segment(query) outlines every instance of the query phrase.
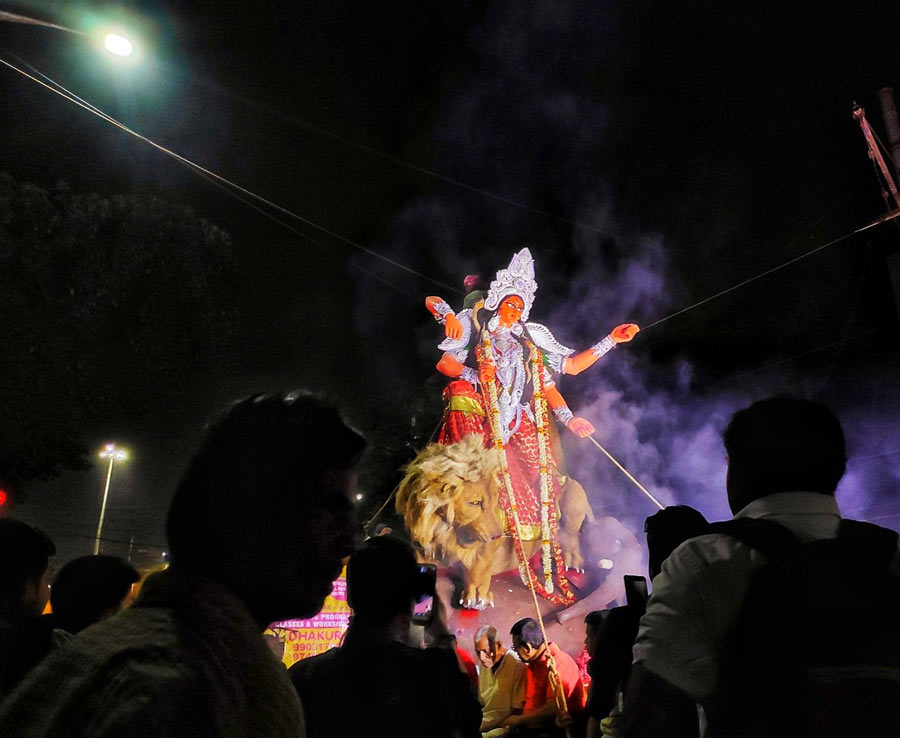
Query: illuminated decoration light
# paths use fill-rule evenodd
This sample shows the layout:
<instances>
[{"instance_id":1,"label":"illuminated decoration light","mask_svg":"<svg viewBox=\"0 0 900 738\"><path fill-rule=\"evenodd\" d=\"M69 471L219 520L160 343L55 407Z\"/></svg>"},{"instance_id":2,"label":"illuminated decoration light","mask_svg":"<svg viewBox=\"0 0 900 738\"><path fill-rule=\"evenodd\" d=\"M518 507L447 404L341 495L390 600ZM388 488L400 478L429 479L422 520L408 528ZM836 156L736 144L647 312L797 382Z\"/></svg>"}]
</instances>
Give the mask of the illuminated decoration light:
<instances>
[{"instance_id":1,"label":"illuminated decoration light","mask_svg":"<svg viewBox=\"0 0 900 738\"><path fill-rule=\"evenodd\" d=\"M6 491L1 489L0 490L0 506L1 506L5 505L8 499L8 495Z\"/></svg>"},{"instance_id":2,"label":"illuminated decoration light","mask_svg":"<svg viewBox=\"0 0 900 738\"><path fill-rule=\"evenodd\" d=\"M131 56L134 50L133 44L125 37L115 33L108 33L104 38L104 48L111 53L124 57Z\"/></svg>"},{"instance_id":3,"label":"illuminated decoration light","mask_svg":"<svg viewBox=\"0 0 900 738\"><path fill-rule=\"evenodd\" d=\"M363 499L364 495L360 493L356 493L355 498L357 501L361 501Z\"/></svg>"}]
</instances>

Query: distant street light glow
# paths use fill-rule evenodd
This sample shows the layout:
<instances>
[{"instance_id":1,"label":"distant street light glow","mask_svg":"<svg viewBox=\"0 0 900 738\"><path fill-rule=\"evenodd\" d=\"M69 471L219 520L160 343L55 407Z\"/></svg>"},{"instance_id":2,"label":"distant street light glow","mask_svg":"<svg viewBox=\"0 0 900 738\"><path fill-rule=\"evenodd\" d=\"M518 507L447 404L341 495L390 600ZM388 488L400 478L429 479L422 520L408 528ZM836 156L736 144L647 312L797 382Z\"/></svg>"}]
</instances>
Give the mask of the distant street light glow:
<instances>
[{"instance_id":1,"label":"distant street light glow","mask_svg":"<svg viewBox=\"0 0 900 738\"><path fill-rule=\"evenodd\" d=\"M104 449L100 452L99 456L101 459L112 458L118 461L125 460L127 456L126 452L121 449L117 449L114 444L107 444Z\"/></svg>"},{"instance_id":2,"label":"distant street light glow","mask_svg":"<svg viewBox=\"0 0 900 738\"><path fill-rule=\"evenodd\" d=\"M130 56L133 52L134 48L132 43L126 37L113 33L108 33L104 39L104 48L111 53L121 56Z\"/></svg>"}]
</instances>

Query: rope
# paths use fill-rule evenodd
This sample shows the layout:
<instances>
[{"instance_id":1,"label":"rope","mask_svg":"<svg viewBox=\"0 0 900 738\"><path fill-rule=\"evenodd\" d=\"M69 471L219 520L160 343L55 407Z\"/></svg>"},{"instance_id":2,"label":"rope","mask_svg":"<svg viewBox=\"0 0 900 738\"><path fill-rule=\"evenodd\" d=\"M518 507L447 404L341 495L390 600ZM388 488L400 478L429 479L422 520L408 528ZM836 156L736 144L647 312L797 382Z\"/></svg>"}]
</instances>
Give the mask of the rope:
<instances>
[{"instance_id":1,"label":"rope","mask_svg":"<svg viewBox=\"0 0 900 738\"><path fill-rule=\"evenodd\" d=\"M385 501L376 512L363 526L364 531L367 531L373 522L378 518L395 495L400 486L398 484L392 491Z\"/></svg>"},{"instance_id":2,"label":"rope","mask_svg":"<svg viewBox=\"0 0 900 738\"><path fill-rule=\"evenodd\" d=\"M364 524L363 528L367 530L371 525L381 514L387 505L393 498L399 489L399 483L391 492L386 500L371 518ZM432 443L440 428L443 423L443 417L435 427L425 445L426 447Z\"/></svg>"},{"instance_id":3,"label":"rope","mask_svg":"<svg viewBox=\"0 0 900 738\"><path fill-rule=\"evenodd\" d=\"M708 297L694 304L666 316L643 328L644 332L677 316L685 313L698 307L776 272L829 247L841 242L878 224L880 220L853 231L804 253L779 265L747 279L735 285Z\"/></svg>"},{"instance_id":4,"label":"rope","mask_svg":"<svg viewBox=\"0 0 900 738\"><path fill-rule=\"evenodd\" d=\"M632 476L624 466L619 462L591 435L586 437L602 452L625 474L627 478L635 484L641 492L647 496L659 509L663 509L664 505L657 500L645 487L638 482L636 478Z\"/></svg>"},{"instance_id":5,"label":"rope","mask_svg":"<svg viewBox=\"0 0 900 738\"><path fill-rule=\"evenodd\" d=\"M15 66L4 59L0 58L0 63L107 122L194 170L205 175L246 195L331 237L410 274L416 276L457 294L463 294L460 290L430 277L386 256L364 246L286 208L206 168L154 141L130 128L90 103L83 102L61 85L51 80L51 85Z\"/></svg>"},{"instance_id":6,"label":"rope","mask_svg":"<svg viewBox=\"0 0 900 738\"><path fill-rule=\"evenodd\" d=\"M549 648L549 642L537 597L535 581L528 561L524 553L520 523L517 508L517 502L511 481L499 424L499 413L497 409L497 393L495 383L492 381L487 383L488 416L495 447L499 452L502 482L505 486L510 504L510 509L516 543L515 548L519 562L520 575L524 574L523 579L531 595L543 641L546 645L545 651L547 657L548 671L558 712L564 716L568 714L567 703L555 659ZM484 341L485 350L490 351L490 341L486 334Z\"/></svg>"},{"instance_id":7,"label":"rope","mask_svg":"<svg viewBox=\"0 0 900 738\"><path fill-rule=\"evenodd\" d=\"M874 328L867 331L809 349L805 351L755 369L744 372L721 380L697 387L693 388L689 391L677 396L675 399L682 399L707 389L738 380L783 364L823 350L844 344L857 339L862 338L878 331L880 329Z\"/></svg>"}]
</instances>

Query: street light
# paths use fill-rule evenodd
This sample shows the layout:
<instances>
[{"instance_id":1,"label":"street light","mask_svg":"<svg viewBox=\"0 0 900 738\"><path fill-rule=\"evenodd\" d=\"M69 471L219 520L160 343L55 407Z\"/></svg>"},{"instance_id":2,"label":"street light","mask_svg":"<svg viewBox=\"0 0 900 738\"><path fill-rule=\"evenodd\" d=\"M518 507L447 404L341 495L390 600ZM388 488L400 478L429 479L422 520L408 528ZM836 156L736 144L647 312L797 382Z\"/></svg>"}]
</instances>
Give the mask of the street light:
<instances>
[{"instance_id":1,"label":"street light","mask_svg":"<svg viewBox=\"0 0 900 738\"><path fill-rule=\"evenodd\" d=\"M126 57L132 55L134 48L132 42L127 38L121 35L114 33L108 33L104 38L104 46L107 51L116 55Z\"/></svg>"},{"instance_id":2,"label":"street light","mask_svg":"<svg viewBox=\"0 0 900 738\"><path fill-rule=\"evenodd\" d=\"M110 53L120 57L131 57L135 52L135 44L118 29L112 30L107 24L96 21L90 23L93 27L90 31L86 31L6 11L0 11L0 22L6 22L44 27L82 36L91 37L96 41L102 41L102 48ZM105 26L107 30L106 33L101 29Z\"/></svg>"},{"instance_id":3,"label":"street light","mask_svg":"<svg viewBox=\"0 0 900 738\"><path fill-rule=\"evenodd\" d=\"M101 536L111 479L114 463L117 461L124 461L128 457L125 451L116 448L115 444L109 442L99 454L100 459L109 459L109 463L97 532L95 540L93 554L95 555L99 554Z\"/></svg>"}]
</instances>

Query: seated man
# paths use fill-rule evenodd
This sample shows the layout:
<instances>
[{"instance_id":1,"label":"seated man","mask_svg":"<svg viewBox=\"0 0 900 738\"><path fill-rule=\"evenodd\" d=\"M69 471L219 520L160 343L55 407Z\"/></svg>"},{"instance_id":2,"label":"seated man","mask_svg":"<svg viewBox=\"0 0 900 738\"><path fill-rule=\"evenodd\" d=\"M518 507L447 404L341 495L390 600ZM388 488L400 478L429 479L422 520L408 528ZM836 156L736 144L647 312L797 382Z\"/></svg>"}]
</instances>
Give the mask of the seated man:
<instances>
[{"instance_id":1,"label":"seated man","mask_svg":"<svg viewBox=\"0 0 900 738\"><path fill-rule=\"evenodd\" d=\"M351 557L347 569L347 594L353 613L343 645L296 663L288 672L303 704L309 738L337 736L363 736L477 738L481 712L466 675L461 670L446 630L433 641L447 644L447 647L415 648L407 644L415 599L420 593L415 556L408 545L389 536L373 537Z\"/></svg>"},{"instance_id":2,"label":"seated man","mask_svg":"<svg viewBox=\"0 0 900 738\"><path fill-rule=\"evenodd\" d=\"M512 625L511 632L513 648L527 667L526 678L526 696L522 715L511 715L502 722L503 726L513 728L521 735L553 733L556 724L563 718L557 706L556 693L550 674L548 655L553 655L566 703L568 716L576 721L582 719L585 702L585 692L579 669L573 658L563 651L554 643L545 641L538 622L531 618L525 618Z\"/></svg>"},{"instance_id":3,"label":"seated man","mask_svg":"<svg viewBox=\"0 0 900 738\"><path fill-rule=\"evenodd\" d=\"M474 637L474 649L481 665L478 679L479 697L482 703L482 719L481 730L483 734L492 736L504 733L500 727L505 719L511 715L519 715L523 711L525 699L526 666L518 660L514 653L504 648L502 642L497 639L497 631L493 626L485 625L477 630Z\"/></svg>"}]
</instances>

